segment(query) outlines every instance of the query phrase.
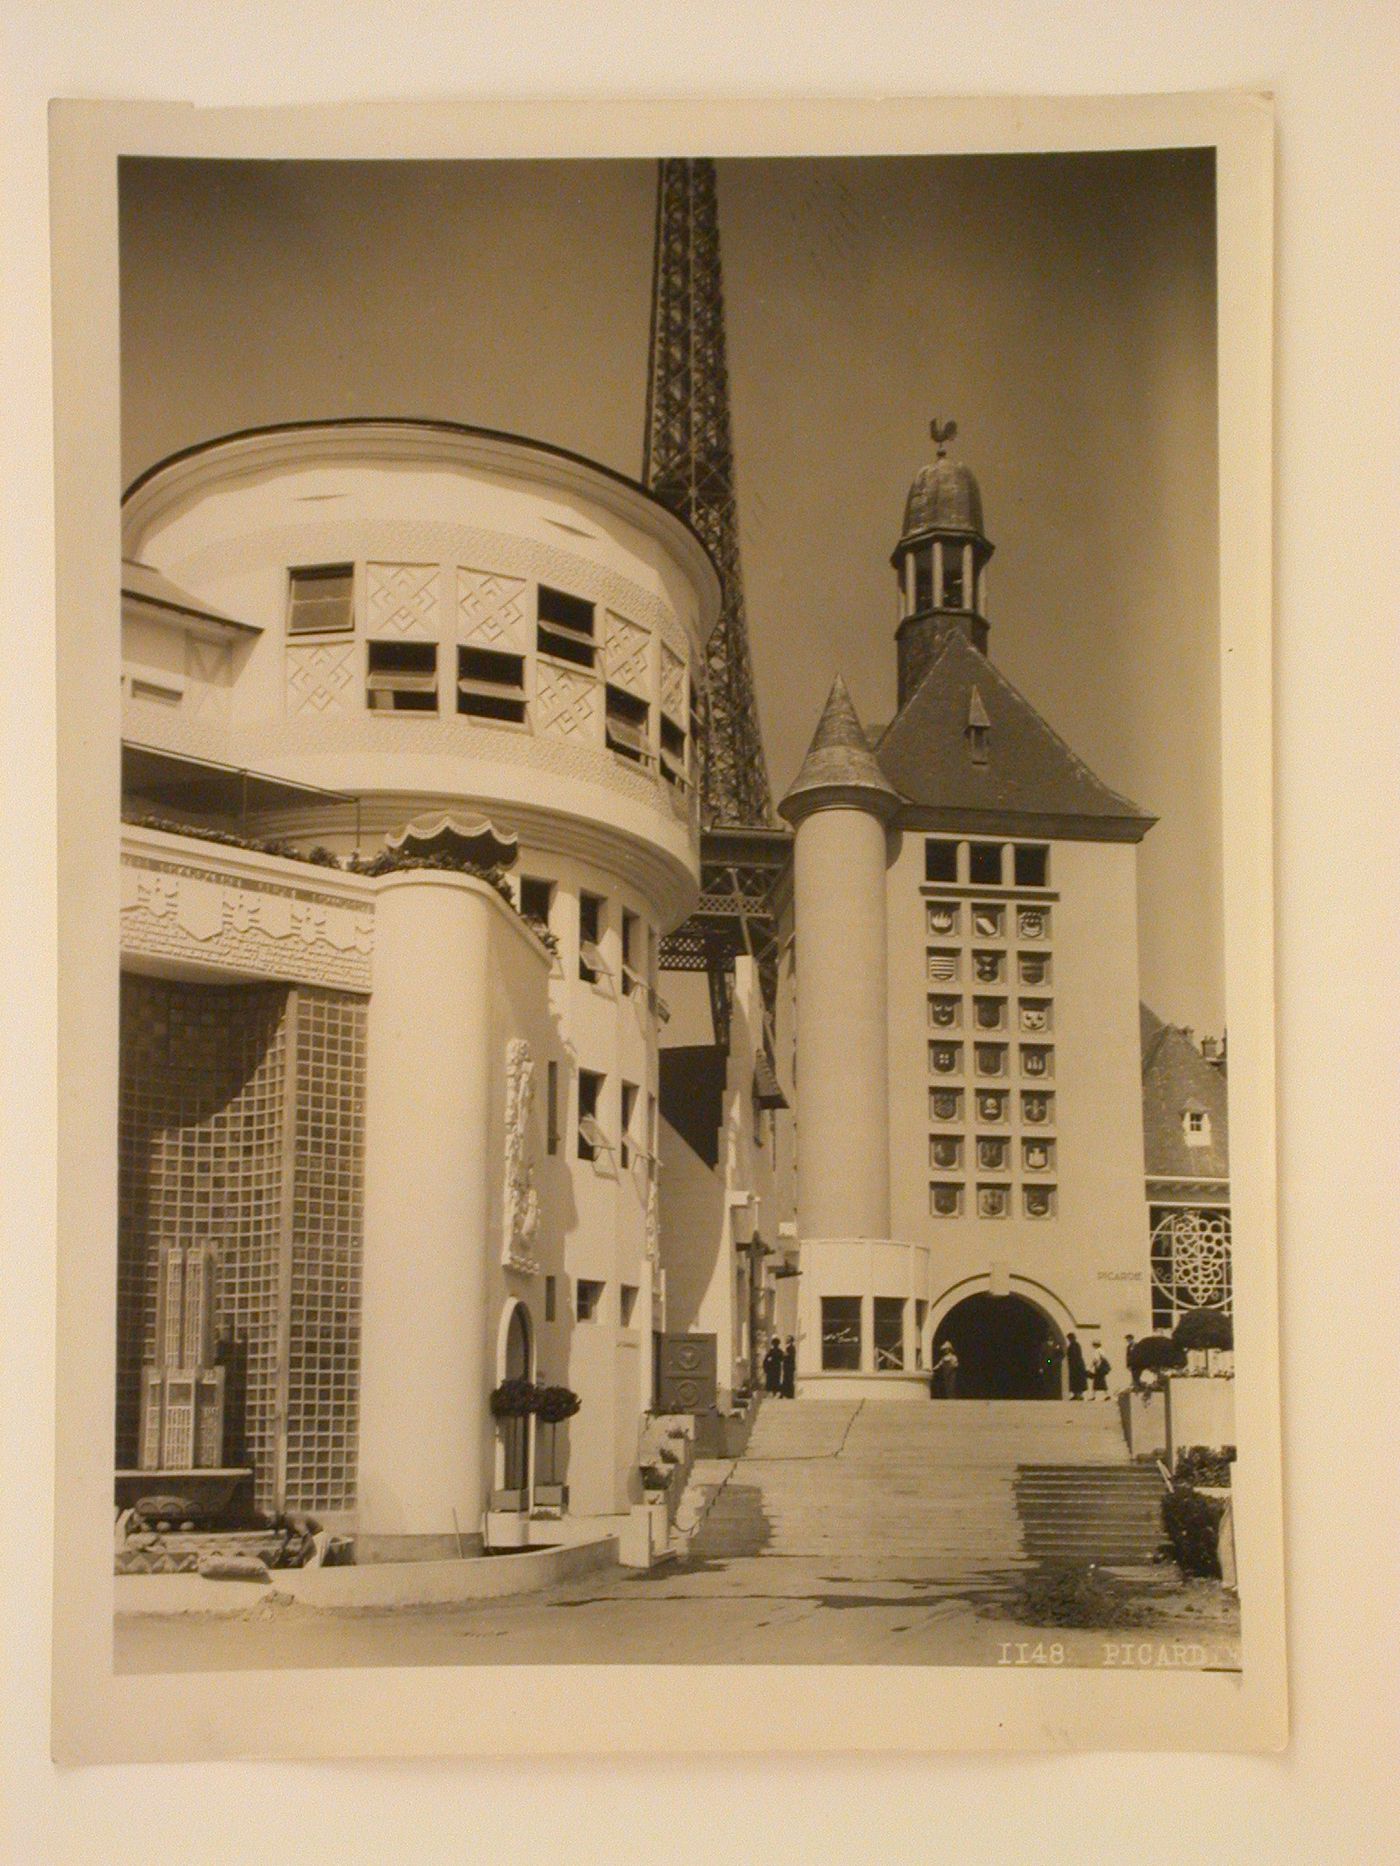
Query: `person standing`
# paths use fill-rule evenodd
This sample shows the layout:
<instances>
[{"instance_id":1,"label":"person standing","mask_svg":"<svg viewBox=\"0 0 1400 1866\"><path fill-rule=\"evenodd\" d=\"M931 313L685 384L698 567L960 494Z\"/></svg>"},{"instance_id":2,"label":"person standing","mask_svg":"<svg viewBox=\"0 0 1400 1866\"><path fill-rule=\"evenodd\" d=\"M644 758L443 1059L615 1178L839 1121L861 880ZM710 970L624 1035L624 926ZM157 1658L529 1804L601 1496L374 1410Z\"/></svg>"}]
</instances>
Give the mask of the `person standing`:
<instances>
[{"instance_id":1,"label":"person standing","mask_svg":"<svg viewBox=\"0 0 1400 1866\"><path fill-rule=\"evenodd\" d=\"M796 1350L794 1337L789 1336L781 1354L781 1396L793 1400L796 1396Z\"/></svg>"},{"instance_id":2,"label":"person standing","mask_svg":"<svg viewBox=\"0 0 1400 1866\"><path fill-rule=\"evenodd\" d=\"M933 1388L939 1399L950 1400L956 1398L958 1369L959 1365L958 1359L950 1341L944 1340L933 1370Z\"/></svg>"},{"instance_id":3,"label":"person standing","mask_svg":"<svg viewBox=\"0 0 1400 1866\"><path fill-rule=\"evenodd\" d=\"M1088 1376L1083 1351L1074 1332L1069 1332L1066 1338L1066 1362L1071 1400L1082 1400L1088 1385Z\"/></svg>"},{"instance_id":4,"label":"person standing","mask_svg":"<svg viewBox=\"0 0 1400 1866\"><path fill-rule=\"evenodd\" d=\"M1092 1387L1095 1398L1108 1401L1108 1376L1112 1366L1103 1351L1102 1342L1096 1341L1092 1343L1093 1357L1090 1367Z\"/></svg>"},{"instance_id":5,"label":"person standing","mask_svg":"<svg viewBox=\"0 0 1400 1866\"><path fill-rule=\"evenodd\" d=\"M783 1352L777 1335L771 1338L762 1362L766 1392L771 1396L778 1396L781 1388Z\"/></svg>"}]
</instances>

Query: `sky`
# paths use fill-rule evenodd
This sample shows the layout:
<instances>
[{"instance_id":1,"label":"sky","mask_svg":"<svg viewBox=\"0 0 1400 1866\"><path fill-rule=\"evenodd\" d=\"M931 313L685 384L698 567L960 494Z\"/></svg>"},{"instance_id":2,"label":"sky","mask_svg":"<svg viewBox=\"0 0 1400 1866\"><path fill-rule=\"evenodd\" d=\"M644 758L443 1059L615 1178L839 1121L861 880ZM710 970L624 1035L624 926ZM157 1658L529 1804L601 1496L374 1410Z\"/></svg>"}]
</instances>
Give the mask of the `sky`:
<instances>
[{"instance_id":1,"label":"sky","mask_svg":"<svg viewBox=\"0 0 1400 1866\"><path fill-rule=\"evenodd\" d=\"M1220 851L1214 182L1208 150L1053 155L722 160L718 185L741 546L759 713L775 798L795 774L834 675L841 671L868 726L894 713L894 547L912 474L931 457L930 418L958 420L953 453L976 472L995 553L988 576L989 655L1104 780L1160 819L1139 850L1142 995L1165 1018L1213 1033L1224 1026ZM643 451L656 167L648 162L289 163L127 159L121 181L123 468L126 481L175 450L235 429L282 421L364 415L433 417L522 432L637 476Z\"/></svg>"}]
</instances>

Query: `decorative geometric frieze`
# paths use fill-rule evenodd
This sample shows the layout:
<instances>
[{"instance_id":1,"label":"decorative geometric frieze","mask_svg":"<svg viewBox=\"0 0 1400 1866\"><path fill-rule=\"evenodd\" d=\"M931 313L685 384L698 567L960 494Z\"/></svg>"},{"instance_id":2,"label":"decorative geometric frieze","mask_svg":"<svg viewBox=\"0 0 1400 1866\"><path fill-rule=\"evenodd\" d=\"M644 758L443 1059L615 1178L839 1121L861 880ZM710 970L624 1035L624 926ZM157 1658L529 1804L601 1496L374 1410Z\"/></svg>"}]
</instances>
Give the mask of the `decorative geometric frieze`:
<instances>
[{"instance_id":1,"label":"decorative geometric frieze","mask_svg":"<svg viewBox=\"0 0 1400 1866\"><path fill-rule=\"evenodd\" d=\"M342 521L270 526L215 540L181 560L180 575L193 588L206 578L217 580L244 570L250 553L269 555L274 562L294 563L355 561L363 556L375 563L493 565L498 576L537 580L646 623L681 657L689 649L686 629L674 610L641 584L612 567L541 541L487 528L421 520Z\"/></svg>"},{"instance_id":2,"label":"decorative geometric frieze","mask_svg":"<svg viewBox=\"0 0 1400 1866\"><path fill-rule=\"evenodd\" d=\"M286 649L286 709L289 716L309 714L339 717L348 713L355 684L356 646L352 641L311 647L289 645Z\"/></svg>"},{"instance_id":3,"label":"decorative geometric frieze","mask_svg":"<svg viewBox=\"0 0 1400 1866\"><path fill-rule=\"evenodd\" d=\"M525 650L527 617L523 594L527 585L524 579L459 566L457 572L457 609L459 638L465 642L517 651Z\"/></svg>"},{"instance_id":4,"label":"decorative geometric frieze","mask_svg":"<svg viewBox=\"0 0 1400 1866\"><path fill-rule=\"evenodd\" d=\"M504 1266L526 1274L538 1273L539 1265L533 1253L539 1225L539 1204L535 1181L532 1121L535 1066L528 1041L520 1037L509 1040L506 1053L505 1186L503 1208L504 1243L502 1259Z\"/></svg>"},{"instance_id":5,"label":"decorative geometric frieze","mask_svg":"<svg viewBox=\"0 0 1400 1866\"><path fill-rule=\"evenodd\" d=\"M533 723L537 732L582 743L600 738L600 686L593 676L554 665L543 660L538 663Z\"/></svg>"},{"instance_id":6,"label":"decorative geometric frieze","mask_svg":"<svg viewBox=\"0 0 1400 1866\"><path fill-rule=\"evenodd\" d=\"M686 726L685 660L663 643L661 649L661 708L677 724Z\"/></svg>"},{"instance_id":7,"label":"decorative geometric frieze","mask_svg":"<svg viewBox=\"0 0 1400 1866\"><path fill-rule=\"evenodd\" d=\"M604 674L608 682L646 700L651 700L650 671L650 631L609 609L606 613L604 644Z\"/></svg>"},{"instance_id":8,"label":"decorative geometric frieze","mask_svg":"<svg viewBox=\"0 0 1400 1866\"><path fill-rule=\"evenodd\" d=\"M122 951L133 955L203 963L248 975L315 984L360 992L369 990L373 931L373 911L308 890L268 887L187 867L124 856L121 871Z\"/></svg>"},{"instance_id":9,"label":"decorative geometric frieze","mask_svg":"<svg viewBox=\"0 0 1400 1866\"><path fill-rule=\"evenodd\" d=\"M436 638L438 631L438 569L436 564L369 562L366 567L367 603L367 624L370 635L423 639Z\"/></svg>"}]
</instances>

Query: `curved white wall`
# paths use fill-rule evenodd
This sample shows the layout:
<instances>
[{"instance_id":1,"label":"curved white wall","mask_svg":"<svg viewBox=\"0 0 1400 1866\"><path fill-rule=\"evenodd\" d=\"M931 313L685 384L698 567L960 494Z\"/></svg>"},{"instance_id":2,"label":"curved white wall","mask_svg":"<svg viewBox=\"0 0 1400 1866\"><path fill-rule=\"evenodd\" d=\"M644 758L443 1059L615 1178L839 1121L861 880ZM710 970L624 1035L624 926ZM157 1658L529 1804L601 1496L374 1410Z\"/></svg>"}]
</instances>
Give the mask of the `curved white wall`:
<instances>
[{"instance_id":1,"label":"curved white wall","mask_svg":"<svg viewBox=\"0 0 1400 1866\"><path fill-rule=\"evenodd\" d=\"M797 831L794 861L795 915L798 945L797 1058L800 1127L797 1180L798 1234L805 1238L884 1238L889 1236L889 1189L885 876L886 834L880 818L854 808L821 809L803 820Z\"/></svg>"}]
</instances>

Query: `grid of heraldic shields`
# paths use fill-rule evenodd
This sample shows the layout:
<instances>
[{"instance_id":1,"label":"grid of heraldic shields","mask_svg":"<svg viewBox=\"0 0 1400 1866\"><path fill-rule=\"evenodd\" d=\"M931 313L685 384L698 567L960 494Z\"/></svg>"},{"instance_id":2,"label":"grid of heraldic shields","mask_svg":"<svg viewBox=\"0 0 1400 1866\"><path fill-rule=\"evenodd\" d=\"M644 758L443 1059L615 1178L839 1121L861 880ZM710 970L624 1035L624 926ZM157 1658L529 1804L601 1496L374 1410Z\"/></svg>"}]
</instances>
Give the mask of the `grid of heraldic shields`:
<instances>
[{"instance_id":1,"label":"grid of heraldic shields","mask_svg":"<svg viewBox=\"0 0 1400 1866\"><path fill-rule=\"evenodd\" d=\"M1051 905L1042 900L1010 898L992 900L932 898L926 902L929 1201L933 1217L956 1218L967 1214L992 1221L1018 1214L1031 1220L1052 1218L1056 1204L1055 1017Z\"/></svg>"}]
</instances>

